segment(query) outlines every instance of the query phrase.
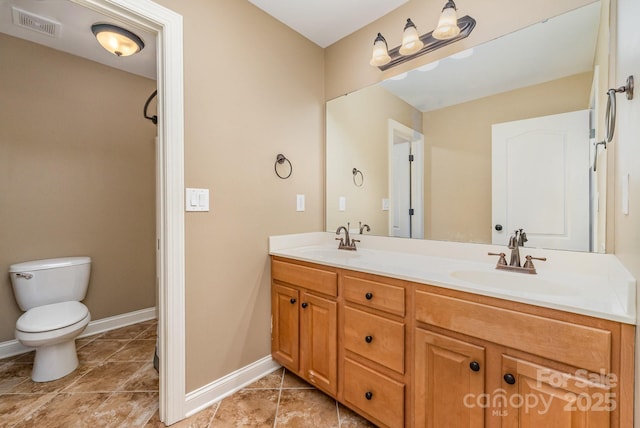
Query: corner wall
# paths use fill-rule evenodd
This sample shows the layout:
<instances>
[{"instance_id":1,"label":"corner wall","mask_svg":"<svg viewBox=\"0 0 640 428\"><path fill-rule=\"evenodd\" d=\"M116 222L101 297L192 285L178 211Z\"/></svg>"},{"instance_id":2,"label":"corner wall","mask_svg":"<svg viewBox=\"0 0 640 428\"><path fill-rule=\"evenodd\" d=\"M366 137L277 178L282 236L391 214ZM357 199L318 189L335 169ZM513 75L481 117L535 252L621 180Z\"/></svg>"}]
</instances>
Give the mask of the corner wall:
<instances>
[{"instance_id":1,"label":"corner wall","mask_svg":"<svg viewBox=\"0 0 640 428\"><path fill-rule=\"evenodd\" d=\"M288 233L318 231L324 229L324 101L323 50L244 0L157 0L160 4L182 15L184 28L185 134L185 187L210 188L210 212L186 213L186 393L193 391L270 354L270 273L267 236ZM283 153L294 165L290 179L282 180L274 174L274 165L277 153ZM296 213L296 194L305 194L307 210Z\"/></svg>"}]
</instances>

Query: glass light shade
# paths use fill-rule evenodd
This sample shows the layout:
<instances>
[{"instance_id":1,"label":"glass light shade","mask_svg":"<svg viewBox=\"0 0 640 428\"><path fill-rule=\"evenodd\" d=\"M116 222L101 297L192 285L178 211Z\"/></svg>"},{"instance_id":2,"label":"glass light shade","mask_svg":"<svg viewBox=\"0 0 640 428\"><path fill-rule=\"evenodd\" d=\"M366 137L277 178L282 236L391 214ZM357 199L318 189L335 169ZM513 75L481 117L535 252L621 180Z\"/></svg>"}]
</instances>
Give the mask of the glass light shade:
<instances>
[{"instance_id":1,"label":"glass light shade","mask_svg":"<svg viewBox=\"0 0 640 428\"><path fill-rule=\"evenodd\" d=\"M453 1L449 1L445 6L441 14L437 27L432 34L433 38L443 40L452 38L456 36L460 33L460 29L457 24L457 12Z\"/></svg>"},{"instance_id":2,"label":"glass light shade","mask_svg":"<svg viewBox=\"0 0 640 428\"><path fill-rule=\"evenodd\" d=\"M381 66L389 63L391 59L388 53L388 47L386 41L382 35L379 33L374 42L372 57L370 61L370 65L375 66Z\"/></svg>"},{"instance_id":3,"label":"glass light shade","mask_svg":"<svg viewBox=\"0 0 640 428\"><path fill-rule=\"evenodd\" d=\"M103 48L117 56L129 56L134 54L143 49L144 45L143 41L136 35L122 28L108 24L97 24L92 26L92 30L97 40Z\"/></svg>"},{"instance_id":4,"label":"glass light shade","mask_svg":"<svg viewBox=\"0 0 640 428\"><path fill-rule=\"evenodd\" d=\"M404 30L402 42L399 52L402 55L410 55L415 53L421 50L424 45L425 44L421 41L416 28L413 22L409 19L407 19L407 23Z\"/></svg>"}]
</instances>

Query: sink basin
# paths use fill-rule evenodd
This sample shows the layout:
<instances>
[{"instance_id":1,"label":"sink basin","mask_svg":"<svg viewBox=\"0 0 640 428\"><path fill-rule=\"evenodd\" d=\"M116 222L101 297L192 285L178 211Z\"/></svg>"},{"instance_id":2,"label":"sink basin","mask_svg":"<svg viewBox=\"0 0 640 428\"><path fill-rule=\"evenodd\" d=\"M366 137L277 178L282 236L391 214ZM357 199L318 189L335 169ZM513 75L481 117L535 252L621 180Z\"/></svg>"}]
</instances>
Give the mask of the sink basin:
<instances>
[{"instance_id":1,"label":"sink basin","mask_svg":"<svg viewBox=\"0 0 640 428\"><path fill-rule=\"evenodd\" d=\"M349 250L340 250L336 248L322 247L317 247L301 248L296 250L296 252L302 255L305 255L309 257L323 259L336 259L355 258L359 257L358 252Z\"/></svg>"},{"instance_id":2,"label":"sink basin","mask_svg":"<svg viewBox=\"0 0 640 428\"><path fill-rule=\"evenodd\" d=\"M467 270L453 271L450 275L454 278L485 287L498 290L523 292L533 294L538 294L560 296L575 296L579 294L579 288L570 284L546 280L538 276L520 273L497 271Z\"/></svg>"}]
</instances>

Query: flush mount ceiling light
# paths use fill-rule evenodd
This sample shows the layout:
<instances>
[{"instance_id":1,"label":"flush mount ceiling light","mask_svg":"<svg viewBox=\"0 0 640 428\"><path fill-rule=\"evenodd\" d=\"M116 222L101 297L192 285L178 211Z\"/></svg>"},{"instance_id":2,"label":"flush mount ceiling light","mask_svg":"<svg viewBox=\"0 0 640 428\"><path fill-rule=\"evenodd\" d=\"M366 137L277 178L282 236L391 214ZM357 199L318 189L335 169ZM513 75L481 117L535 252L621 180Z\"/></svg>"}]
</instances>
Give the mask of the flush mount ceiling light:
<instances>
[{"instance_id":1,"label":"flush mount ceiling light","mask_svg":"<svg viewBox=\"0 0 640 428\"><path fill-rule=\"evenodd\" d=\"M468 15L458 19L456 6L453 0L448 0L443 9L436 29L431 32L419 36L416 26L411 19L407 19L403 34L401 46L395 48L389 51L385 38L379 32L374 42L373 53L369 65L376 66L382 71L467 37L476 25L476 20Z\"/></svg>"},{"instance_id":2,"label":"flush mount ceiling light","mask_svg":"<svg viewBox=\"0 0 640 428\"><path fill-rule=\"evenodd\" d=\"M140 51L144 48L144 43L140 37L133 33L123 28L110 24L94 24L91 28L94 35L102 47L108 51L119 57L132 55Z\"/></svg>"}]
</instances>

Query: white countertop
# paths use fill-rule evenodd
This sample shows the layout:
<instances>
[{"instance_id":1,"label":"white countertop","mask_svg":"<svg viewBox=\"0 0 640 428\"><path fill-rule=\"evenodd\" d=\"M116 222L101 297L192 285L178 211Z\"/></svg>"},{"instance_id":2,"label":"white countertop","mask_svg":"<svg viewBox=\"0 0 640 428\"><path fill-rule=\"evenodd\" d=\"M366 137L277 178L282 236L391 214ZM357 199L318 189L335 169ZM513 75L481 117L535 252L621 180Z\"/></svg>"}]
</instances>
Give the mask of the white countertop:
<instances>
[{"instance_id":1,"label":"white countertop","mask_svg":"<svg viewBox=\"0 0 640 428\"><path fill-rule=\"evenodd\" d=\"M301 234L274 236L269 238L269 248L272 255L390 277L550 308L636 325L636 281L614 255L525 248L519 249L522 262L528 254L537 257L547 257L547 262L535 261L537 275L495 270L497 256L487 256L488 252L506 252L508 261L509 251L505 246L473 244L360 235L351 235L360 240L357 251L338 250L334 232L314 232Z\"/></svg>"}]
</instances>

